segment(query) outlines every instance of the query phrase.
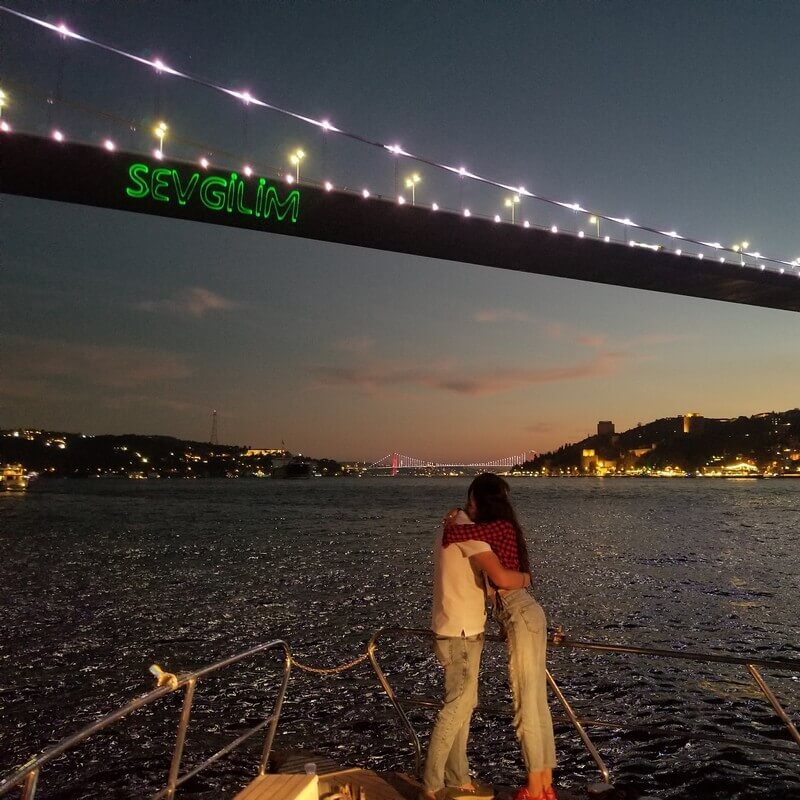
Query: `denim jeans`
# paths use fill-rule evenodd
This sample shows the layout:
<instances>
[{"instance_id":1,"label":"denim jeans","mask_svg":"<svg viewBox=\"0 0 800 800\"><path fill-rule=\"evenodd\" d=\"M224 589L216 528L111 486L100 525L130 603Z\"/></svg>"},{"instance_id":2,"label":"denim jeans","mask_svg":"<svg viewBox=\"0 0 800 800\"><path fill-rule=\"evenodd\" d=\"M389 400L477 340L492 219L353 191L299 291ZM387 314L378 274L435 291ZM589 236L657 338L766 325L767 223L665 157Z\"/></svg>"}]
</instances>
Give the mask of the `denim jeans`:
<instances>
[{"instance_id":1,"label":"denim jeans","mask_svg":"<svg viewBox=\"0 0 800 800\"><path fill-rule=\"evenodd\" d=\"M552 721L547 697L546 656L547 639L546 618L542 608L526 590L514 590L504 594L495 610L496 617L506 627L509 664L509 676L515 713L513 722L517 737L520 742L527 770L533 772L556 766L555 744Z\"/></svg>"},{"instance_id":2,"label":"denim jeans","mask_svg":"<svg viewBox=\"0 0 800 800\"><path fill-rule=\"evenodd\" d=\"M437 637L434 646L435 653L444 670L445 697L443 706L438 714L431 734L423 776L424 787L430 791L435 791L445 786L461 786L471 781L466 751L471 717L478 700L478 677L483 646L483 634L468 637Z\"/></svg>"}]
</instances>

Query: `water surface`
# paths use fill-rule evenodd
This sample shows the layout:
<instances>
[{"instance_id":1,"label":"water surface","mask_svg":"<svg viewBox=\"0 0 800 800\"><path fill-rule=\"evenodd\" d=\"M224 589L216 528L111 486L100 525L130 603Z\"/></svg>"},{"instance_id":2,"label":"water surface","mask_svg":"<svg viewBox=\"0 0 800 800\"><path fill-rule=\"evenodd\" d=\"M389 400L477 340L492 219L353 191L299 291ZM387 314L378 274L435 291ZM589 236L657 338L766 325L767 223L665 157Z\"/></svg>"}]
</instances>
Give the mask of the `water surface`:
<instances>
[{"instance_id":1,"label":"water surface","mask_svg":"<svg viewBox=\"0 0 800 800\"><path fill-rule=\"evenodd\" d=\"M299 660L330 666L362 653L372 632L385 625L428 626L432 536L445 509L463 501L468 479L375 478L298 481L39 481L24 495L0 494L0 541L4 554L0 663L0 767L3 771L152 685L146 668L155 661L174 671L196 667L275 637L288 640ZM761 657L800 658L800 600L798 596L800 482L774 480L514 479L513 493L534 561L535 593L551 620L573 638ZM696 742L687 735L691 729L719 739L791 744L781 725L742 669L561 651L551 652L551 669L580 714L674 728L669 736L590 729L617 782L668 797L781 799L800 796L800 752L775 755L723 741ZM293 674L276 746L315 748L344 763L366 763L378 769L409 769L413 752L368 667L328 679ZM130 797L157 786L166 773L179 707L175 697L45 771L40 790L43 797ZM271 706L280 660L276 653L201 684L185 762L230 740ZM508 719L490 712L475 717L472 766L483 779L516 784L523 765ZM382 650L390 680L416 695L438 695L440 674L426 648L388 642ZM597 778L596 770L571 729L559 725L560 782L577 787ZM483 699L495 706L509 703L502 646L493 645L484 656ZM766 678L796 721L800 722L800 676L765 671ZM193 782L184 796L211 797L225 770L253 770L255 750ZM431 713L417 710L410 715L424 742L430 729Z\"/></svg>"}]
</instances>

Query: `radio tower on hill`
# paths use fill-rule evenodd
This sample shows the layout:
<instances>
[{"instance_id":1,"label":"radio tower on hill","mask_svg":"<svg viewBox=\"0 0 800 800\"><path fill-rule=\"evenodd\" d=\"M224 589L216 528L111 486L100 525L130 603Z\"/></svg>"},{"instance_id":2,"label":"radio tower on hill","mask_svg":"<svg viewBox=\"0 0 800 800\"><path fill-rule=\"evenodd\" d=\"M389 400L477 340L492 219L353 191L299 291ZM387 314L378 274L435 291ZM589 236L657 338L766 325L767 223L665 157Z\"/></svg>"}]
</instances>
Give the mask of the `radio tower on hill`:
<instances>
[{"instance_id":1,"label":"radio tower on hill","mask_svg":"<svg viewBox=\"0 0 800 800\"><path fill-rule=\"evenodd\" d=\"M213 409L212 414L211 430L210 439L210 444L214 445L218 445L218 430L217 411Z\"/></svg>"}]
</instances>

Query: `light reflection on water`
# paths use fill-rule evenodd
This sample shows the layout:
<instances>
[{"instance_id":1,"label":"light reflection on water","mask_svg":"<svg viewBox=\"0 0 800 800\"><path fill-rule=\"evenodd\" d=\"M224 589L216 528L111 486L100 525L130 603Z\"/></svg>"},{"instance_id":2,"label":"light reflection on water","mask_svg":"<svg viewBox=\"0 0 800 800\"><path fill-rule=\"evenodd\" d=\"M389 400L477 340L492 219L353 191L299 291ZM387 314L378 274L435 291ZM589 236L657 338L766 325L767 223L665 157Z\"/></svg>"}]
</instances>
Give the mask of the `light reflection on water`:
<instances>
[{"instance_id":1,"label":"light reflection on water","mask_svg":"<svg viewBox=\"0 0 800 800\"><path fill-rule=\"evenodd\" d=\"M0 769L4 769L151 686L146 668L155 661L172 670L191 669L268 639L286 638L300 660L330 666L362 652L371 633L384 625L425 627L428 623L432 536L445 508L462 503L468 479L386 479L289 481L122 482L112 481L39 482L24 496L0 495L0 542L4 548L3 631L0 653ZM798 597L800 482L616 479L516 480L512 483L514 498L531 547L536 593L552 624L562 624L569 636L628 644L800 659L800 601ZM789 744L780 724L740 670L696 665L559 651L551 654L551 669L583 715L696 729L723 738L755 737ZM720 743L693 743L679 732L667 738L592 730L616 780L678 798L689 788L703 798L800 797L800 755L774 756ZM293 674L277 747L310 746L344 762L365 761L380 769L409 768L411 751L368 667L344 676L322 679ZM44 774L41 796L87 797L90 790L55 791L72 775L89 773L108 782L122 798L127 772L164 774L178 712L174 702L169 715L155 710ZM278 672L278 655L203 684L186 757L222 744L259 718ZM487 714L475 721L473 767L486 779L515 784L522 762L507 719ZM440 675L427 651L406 646L385 649L390 679L418 694L437 695ZM563 784L578 784L597 778L593 766L569 729L562 728L558 740ZM508 703L503 650L495 645L484 655L484 699L496 704ZM766 673L767 679L796 721L800 718L800 679ZM213 796L219 771L190 787L190 796ZM411 714L423 735L429 730L430 713ZM254 763L243 754L233 765Z\"/></svg>"}]
</instances>

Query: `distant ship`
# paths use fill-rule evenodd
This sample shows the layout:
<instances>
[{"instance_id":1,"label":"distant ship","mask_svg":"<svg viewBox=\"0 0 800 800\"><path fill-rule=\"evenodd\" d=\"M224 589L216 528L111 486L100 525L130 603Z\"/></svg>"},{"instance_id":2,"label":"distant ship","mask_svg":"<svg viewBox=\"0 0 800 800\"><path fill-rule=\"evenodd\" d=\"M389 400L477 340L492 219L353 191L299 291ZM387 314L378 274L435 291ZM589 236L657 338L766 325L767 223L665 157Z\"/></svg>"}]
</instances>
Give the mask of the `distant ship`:
<instances>
[{"instance_id":1,"label":"distant ship","mask_svg":"<svg viewBox=\"0 0 800 800\"><path fill-rule=\"evenodd\" d=\"M11 491L26 491L28 484L28 477L21 464L5 464L0 467L0 479L2 479L2 486L0 486L0 490Z\"/></svg>"}]
</instances>

